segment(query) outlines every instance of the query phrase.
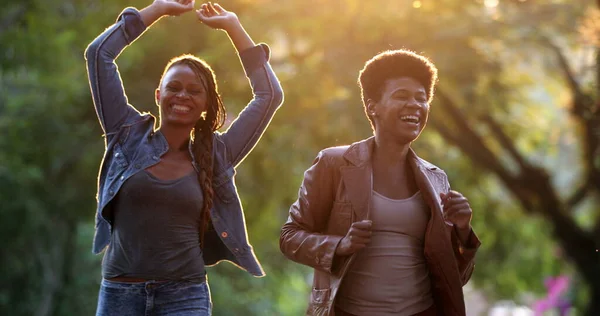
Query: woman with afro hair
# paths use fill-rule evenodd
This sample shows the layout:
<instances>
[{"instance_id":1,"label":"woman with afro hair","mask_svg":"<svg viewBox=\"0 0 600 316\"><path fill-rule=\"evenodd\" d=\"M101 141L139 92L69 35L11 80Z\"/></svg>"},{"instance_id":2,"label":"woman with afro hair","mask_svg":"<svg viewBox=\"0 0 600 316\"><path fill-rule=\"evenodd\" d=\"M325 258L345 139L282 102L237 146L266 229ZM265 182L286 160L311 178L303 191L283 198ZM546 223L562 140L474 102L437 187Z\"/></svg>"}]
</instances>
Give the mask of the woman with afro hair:
<instances>
[{"instance_id":1,"label":"woman with afro hair","mask_svg":"<svg viewBox=\"0 0 600 316\"><path fill-rule=\"evenodd\" d=\"M441 169L417 156L411 147L426 125L437 79L437 70L434 64L425 57L406 50L395 50L381 53L368 60L358 76L365 111L374 132L374 136L347 146L328 148L320 152L311 166L305 173L297 201L290 207L288 219L281 230L280 249L291 260L314 268L313 285L307 315L349 316L424 315L464 316L465 308L462 287L469 279L473 270L475 253L480 243L471 226L472 211L468 201L461 193L451 190L446 174Z\"/></svg>"}]
</instances>

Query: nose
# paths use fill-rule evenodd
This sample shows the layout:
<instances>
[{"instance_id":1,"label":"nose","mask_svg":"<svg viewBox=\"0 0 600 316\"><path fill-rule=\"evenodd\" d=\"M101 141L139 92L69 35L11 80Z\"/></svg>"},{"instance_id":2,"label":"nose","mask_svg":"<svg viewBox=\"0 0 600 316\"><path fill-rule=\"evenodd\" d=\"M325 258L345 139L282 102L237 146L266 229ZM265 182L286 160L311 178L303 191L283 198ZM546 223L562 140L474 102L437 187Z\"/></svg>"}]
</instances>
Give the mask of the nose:
<instances>
[{"instance_id":1,"label":"nose","mask_svg":"<svg viewBox=\"0 0 600 316\"><path fill-rule=\"evenodd\" d=\"M421 107L421 103L419 102L414 98L409 98L406 103L405 105L406 107L419 108Z\"/></svg>"},{"instance_id":2,"label":"nose","mask_svg":"<svg viewBox=\"0 0 600 316\"><path fill-rule=\"evenodd\" d=\"M176 93L176 97L183 98L185 98L189 96L189 95L186 91L186 90L181 89L183 90L181 90Z\"/></svg>"}]
</instances>

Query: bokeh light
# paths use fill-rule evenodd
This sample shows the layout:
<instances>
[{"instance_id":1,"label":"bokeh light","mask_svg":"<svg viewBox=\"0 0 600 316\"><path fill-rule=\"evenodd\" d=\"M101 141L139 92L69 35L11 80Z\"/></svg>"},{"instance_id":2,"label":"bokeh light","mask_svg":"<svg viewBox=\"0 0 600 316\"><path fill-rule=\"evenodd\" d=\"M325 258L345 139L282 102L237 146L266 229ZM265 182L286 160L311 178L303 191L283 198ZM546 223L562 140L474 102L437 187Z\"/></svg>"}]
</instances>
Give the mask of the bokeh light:
<instances>
[{"instance_id":1,"label":"bokeh light","mask_svg":"<svg viewBox=\"0 0 600 316\"><path fill-rule=\"evenodd\" d=\"M489 8L494 8L498 6L499 2L499 0L485 0L484 3L485 6Z\"/></svg>"}]
</instances>

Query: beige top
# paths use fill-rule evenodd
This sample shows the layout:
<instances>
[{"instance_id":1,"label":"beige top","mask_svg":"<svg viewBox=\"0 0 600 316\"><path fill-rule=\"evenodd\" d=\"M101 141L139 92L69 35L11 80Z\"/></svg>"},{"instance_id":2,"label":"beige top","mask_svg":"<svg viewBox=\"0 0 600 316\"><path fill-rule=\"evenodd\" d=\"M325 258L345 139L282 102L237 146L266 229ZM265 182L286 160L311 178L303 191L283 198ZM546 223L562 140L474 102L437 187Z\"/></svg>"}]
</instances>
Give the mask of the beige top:
<instances>
[{"instance_id":1,"label":"beige top","mask_svg":"<svg viewBox=\"0 0 600 316\"><path fill-rule=\"evenodd\" d=\"M393 200L373 191L371 212L372 228L371 242L358 253L355 261L345 277L341 286L335 304L341 309L349 313L361 316L366 315L412 315L425 310L433 304L429 274L424 256L424 238L430 214L427 206L419 192L407 199L399 200Z\"/></svg>"}]
</instances>

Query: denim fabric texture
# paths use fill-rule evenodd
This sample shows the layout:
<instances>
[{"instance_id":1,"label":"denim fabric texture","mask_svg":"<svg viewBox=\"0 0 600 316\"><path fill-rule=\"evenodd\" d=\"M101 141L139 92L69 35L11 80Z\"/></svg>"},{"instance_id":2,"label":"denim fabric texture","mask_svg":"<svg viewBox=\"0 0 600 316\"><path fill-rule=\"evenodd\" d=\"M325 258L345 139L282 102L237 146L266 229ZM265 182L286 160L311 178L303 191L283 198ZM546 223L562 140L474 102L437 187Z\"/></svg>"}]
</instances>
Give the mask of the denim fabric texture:
<instances>
[{"instance_id":1,"label":"denim fabric texture","mask_svg":"<svg viewBox=\"0 0 600 316\"><path fill-rule=\"evenodd\" d=\"M156 118L150 114L138 112L128 101L115 60L125 48L138 38L146 29L137 9L127 7L119 16L116 23L108 28L87 47L85 55L94 104L101 125L104 131L106 149L98 176L97 206L93 252L100 253L109 245L112 226L106 215L111 212L111 201L117 194L123 183L133 175L159 162L161 156L168 151L168 143L160 130L155 130ZM215 194L210 212L212 226L205 238L204 260L207 267L223 260L230 261L255 276L264 276L263 271L248 241L242 207L234 182L235 168L247 155L257 143L283 99L282 89L268 61L270 53L268 45L261 44L238 53L253 93L253 98L224 133L215 132L213 150L214 171L213 186ZM194 167L198 170L198 164L193 160ZM190 154L193 158L190 142Z\"/></svg>"},{"instance_id":2,"label":"denim fabric texture","mask_svg":"<svg viewBox=\"0 0 600 316\"><path fill-rule=\"evenodd\" d=\"M125 283L110 281L104 279L101 285L97 307L96 316L202 316L211 316L212 306L209 288L207 282L195 283L180 281L157 282L151 281L140 283Z\"/></svg>"}]
</instances>

